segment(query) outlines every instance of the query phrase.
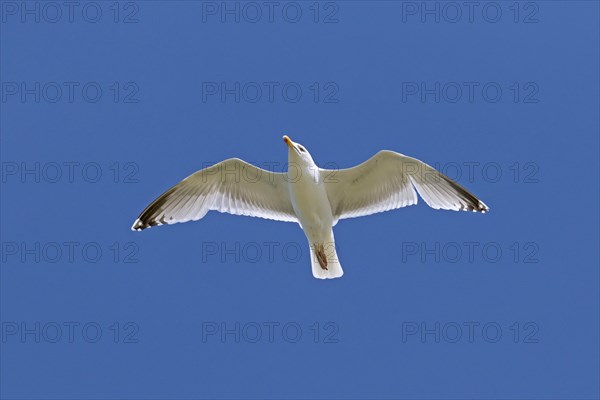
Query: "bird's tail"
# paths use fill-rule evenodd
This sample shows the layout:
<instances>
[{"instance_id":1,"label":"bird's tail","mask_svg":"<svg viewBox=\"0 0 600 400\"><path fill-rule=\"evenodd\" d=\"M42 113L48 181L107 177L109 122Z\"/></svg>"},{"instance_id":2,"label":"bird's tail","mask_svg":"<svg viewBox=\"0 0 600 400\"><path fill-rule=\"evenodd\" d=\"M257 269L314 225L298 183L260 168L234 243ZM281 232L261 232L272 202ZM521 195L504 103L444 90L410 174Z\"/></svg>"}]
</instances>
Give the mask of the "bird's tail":
<instances>
[{"instance_id":1,"label":"bird's tail","mask_svg":"<svg viewBox=\"0 0 600 400\"><path fill-rule=\"evenodd\" d=\"M326 279L339 278L344 274L338 258L335 246L335 243L332 230L330 234L325 242L317 243L309 243L312 269L313 276L318 279Z\"/></svg>"}]
</instances>

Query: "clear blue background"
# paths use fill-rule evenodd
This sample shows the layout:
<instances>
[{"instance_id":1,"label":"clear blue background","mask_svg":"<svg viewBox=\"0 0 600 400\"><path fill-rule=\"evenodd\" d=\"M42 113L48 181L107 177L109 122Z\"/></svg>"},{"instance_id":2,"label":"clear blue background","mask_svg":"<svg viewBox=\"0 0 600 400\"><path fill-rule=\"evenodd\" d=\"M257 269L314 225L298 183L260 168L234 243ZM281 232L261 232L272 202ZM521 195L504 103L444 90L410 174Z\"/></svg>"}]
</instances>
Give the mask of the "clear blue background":
<instances>
[{"instance_id":1,"label":"clear blue background","mask_svg":"<svg viewBox=\"0 0 600 400\"><path fill-rule=\"evenodd\" d=\"M217 16L202 22L202 2L139 1L138 24L113 23L109 2L101 2L104 13L100 23L87 23L78 15L74 23L23 23L11 16L1 24L1 82L97 81L106 89L100 102L21 102L12 97L1 103L2 162L99 162L105 175L98 184L32 182L10 177L2 185L2 242L99 242L106 250L112 242L138 244L138 264L115 263L107 256L99 262L24 263L12 255L1 266L1 318L3 322L99 322L104 332L99 343L24 341L10 335L1 345L1 396L8 398L221 398L375 398L598 398L599 354L598 190L599 10L597 1L540 1L536 24L513 23L509 2L500 2L504 14L498 23L487 23L477 14L474 23L420 22L417 15L403 24L401 2L338 2L337 24L314 23L306 1L302 21L293 25L276 14L275 23L220 23ZM211 213L203 221L136 232L128 230L135 217L157 194L206 164L235 156L258 163L286 161L287 151L280 137L285 133L306 146L318 163L334 162L341 167L355 166L385 147L432 163L495 162L502 166L503 177L496 184L488 179L459 180L491 206L489 215L433 211L424 204L366 218L340 221L335 230L345 277L332 281L316 281L311 274L304 235L297 225ZM201 101L203 82L299 82L306 92L298 104L277 99L272 103ZM402 101L402 82L500 82L505 94L497 104L478 97L472 102ZM498 263L461 258L458 263L422 261L416 255L403 262L401 243L469 242L499 243L505 252ZM299 343L287 343L279 334L271 344L265 336L257 343L222 341L216 335L202 342L202 321L234 323L295 322L304 329ZM210 258L202 263L202 243L271 242L298 243L305 252L297 263L285 262L278 251L274 262ZM405 321L433 323L496 322L504 329L499 343L488 343L479 336L453 343L414 336L402 342L402 326ZM113 103L106 87L112 82L137 82L139 103ZM313 103L307 88L314 82L336 82L338 103ZM537 103L513 103L508 87L513 82L537 82ZM139 183L112 183L109 164L136 162ZM508 248L512 242L538 244L537 263L514 262ZM138 343L113 343L109 324L136 322ZM336 343L314 343L310 326L316 322L337 324ZM538 166L537 183L514 182L510 165L531 162ZM514 343L510 325L535 322L537 343Z\"/></svg>"}]
</instances>

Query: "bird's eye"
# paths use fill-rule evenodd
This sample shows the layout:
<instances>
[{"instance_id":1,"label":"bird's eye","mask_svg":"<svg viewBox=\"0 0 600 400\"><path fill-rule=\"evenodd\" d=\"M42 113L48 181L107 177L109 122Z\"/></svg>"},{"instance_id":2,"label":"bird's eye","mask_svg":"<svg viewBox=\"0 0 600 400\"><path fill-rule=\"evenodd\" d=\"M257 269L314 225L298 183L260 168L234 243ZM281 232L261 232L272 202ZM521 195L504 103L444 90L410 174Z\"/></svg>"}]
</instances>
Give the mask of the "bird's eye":
<instances>
[{"instance_id":1,"label":"bird's eye","mask_svg":"<svg viewBox=\"0 0 600 400\"><path fill-rule=\"evenodd\" d=\"M299 150L302 152L305 152L305 149L301 146L299 146Z\"/></svg>"}]
</instances>

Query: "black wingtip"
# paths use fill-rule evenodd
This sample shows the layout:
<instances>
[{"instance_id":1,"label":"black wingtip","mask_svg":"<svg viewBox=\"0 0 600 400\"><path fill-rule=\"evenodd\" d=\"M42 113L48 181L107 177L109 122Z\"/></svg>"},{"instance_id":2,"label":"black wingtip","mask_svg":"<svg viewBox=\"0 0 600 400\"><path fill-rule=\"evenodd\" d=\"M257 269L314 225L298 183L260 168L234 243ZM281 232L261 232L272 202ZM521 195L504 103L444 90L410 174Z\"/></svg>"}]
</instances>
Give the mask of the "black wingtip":
<instances>
[{"instance_id":1,"label":"black wingtip","mask_svg":"<svg viewBox=\"0 0 600 400\"><path fill-rule=\"evenodd\" d=\"M141 231L152 226L153 225L144 222L140 219L138 218L134 223L131 228L131 230L136 231Z\"/></svg>"},{"instance_id":2,"label":"black wingtip","mask_svg":"<svg viewBox=\"0 0 600 400\"><path fill-rule=\"evenodd\" d=\"M152 217L146 215L144 212L134 223L131 228L131 230L136 231L140 231L156 226L163 225L167 223L164 218L164 217L158 220Z\"/></svg>"},{"instance_id":3,"label":"black wingtip","mask_svg":"<svg viewBox=\"0 0 600 400\"><path fill-rule=\"evenodd\" d=\"M485 213L489 212L489 207L475 196L463 187L446 176L442 174L441 176L445 179L445 181L451 185L457 192L466 204L467 205L461 208L462 211L470 211L474 212Z\"/></svg>"},{"instance_id":4,"label":"black wingtip","mask_svg":"<svg viewBox=\"0 0 600 400\"><path fill-rule=\"evenodd\" d=\"M144 227L140 225L139 221L137 219L131 227L131 230L134 231L140 231L144 229Z\"/></svg>"}]
</instances>

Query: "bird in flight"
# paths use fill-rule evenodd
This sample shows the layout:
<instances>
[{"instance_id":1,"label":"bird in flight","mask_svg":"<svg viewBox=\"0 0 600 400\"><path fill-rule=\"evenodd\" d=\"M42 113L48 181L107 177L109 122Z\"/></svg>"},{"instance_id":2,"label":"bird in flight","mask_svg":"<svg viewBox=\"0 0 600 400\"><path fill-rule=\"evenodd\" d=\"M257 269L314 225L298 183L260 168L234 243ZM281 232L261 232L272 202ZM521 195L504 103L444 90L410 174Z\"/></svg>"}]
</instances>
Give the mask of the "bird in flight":
<instances>
[{"instance_id":1,"label":"bird in flight","mask_svg":"<svg viewBox=\"0 0 600 400\"><path fill-rule=\"evenodd\" d=\"M460 185L422 161L391 151L383 150L361 164L352 168L335 170L322 169L317 166L304 146L291 140L287 135L282 137L288 148L288 173L277 173L262 169L236 158L226 160L192 174L168 190L151 203L134 222L131 230L142 230L153 226L200 220L211 210L227 213L298 223L308 239L313 276L320 279L339 278L344 274L335 248L333 228L340 219L359 217L417 204L417 193L422 197L426 204L435 209L471 211L485 213L490 209L480 200Z\"/></svg>"}]
</instances>

